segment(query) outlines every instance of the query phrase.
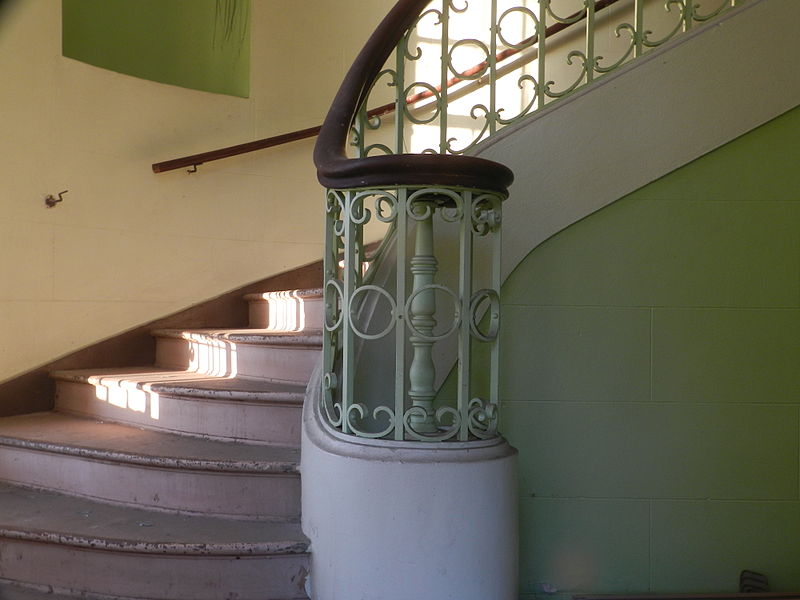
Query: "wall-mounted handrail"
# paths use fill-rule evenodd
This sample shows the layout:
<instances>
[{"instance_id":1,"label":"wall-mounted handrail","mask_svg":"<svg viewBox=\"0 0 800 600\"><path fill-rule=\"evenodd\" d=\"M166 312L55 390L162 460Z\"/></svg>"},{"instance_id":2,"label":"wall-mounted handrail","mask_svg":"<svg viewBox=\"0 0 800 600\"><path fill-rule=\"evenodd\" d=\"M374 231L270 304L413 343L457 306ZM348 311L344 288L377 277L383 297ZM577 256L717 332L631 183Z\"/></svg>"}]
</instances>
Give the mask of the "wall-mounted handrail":
<instances>
[{"instance_id":1,"label":"wall-mounted handrail","mask_svg":"<svg viewBox=\"0 0 800 600\"><path fill-rule=\"evenodd\" d=\"M318 126L306 129L219 149L152 164L153 173L158 173L190 167L195 167L205 163L277 146L296 141L317 137L321 127Z\"/></svg>"}]
</instances>

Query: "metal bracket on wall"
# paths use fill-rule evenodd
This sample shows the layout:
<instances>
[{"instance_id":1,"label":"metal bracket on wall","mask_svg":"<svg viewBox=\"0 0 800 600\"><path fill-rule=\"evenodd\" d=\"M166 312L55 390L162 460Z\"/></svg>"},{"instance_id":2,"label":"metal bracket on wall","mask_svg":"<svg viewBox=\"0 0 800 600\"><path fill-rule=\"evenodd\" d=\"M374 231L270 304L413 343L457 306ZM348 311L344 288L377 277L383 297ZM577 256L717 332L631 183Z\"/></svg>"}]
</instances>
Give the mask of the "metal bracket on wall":
<instances>
[{"instance_id":1,"label":"metal bracket on wall","mask_svg":"<svg viewBox=\"0 0 800 600\"><path fill-rule=\"evenodd\" d=\"M48 208L53 208L59 203L63 201L63 195L67 193L68 189L58 193L57 198L51 194L45 197L45 203Z\"/></svg>"}]
</instances>

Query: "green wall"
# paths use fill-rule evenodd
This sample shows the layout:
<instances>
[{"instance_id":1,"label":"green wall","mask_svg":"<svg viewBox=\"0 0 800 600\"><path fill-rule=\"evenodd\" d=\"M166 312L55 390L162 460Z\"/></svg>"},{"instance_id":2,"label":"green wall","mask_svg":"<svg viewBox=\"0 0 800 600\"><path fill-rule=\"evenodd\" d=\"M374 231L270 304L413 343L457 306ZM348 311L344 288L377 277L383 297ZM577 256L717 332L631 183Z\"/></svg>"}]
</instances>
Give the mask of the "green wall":
<instances>
[{"instance_id":1,"label":"green wall","mask_svg":"<svg viewBox=\"0 0 800 600\"><path fill-rule=\"evenodd\" d=\"M543 243L524 260L503 286L502 390L502 431L520 452L521 580L522 598L571 596L575 592L675 591L736 591L739 571L746 568L767 574L774 590L800 590L800 186L797 172L800 141L800 112L800 107L599 211Z\"/></svg>"},{"instance_id":2,"label":"green wall","mask_svg":"<svg viewBox=\"0 0 800 600\"><path fill-rule=\"evenodd\" d=\"M62 0L62 33L63 55L97 66L150 80L201 90L245 97L249 95L250 73L250 0Z\"/></svg>"}]
</instances>

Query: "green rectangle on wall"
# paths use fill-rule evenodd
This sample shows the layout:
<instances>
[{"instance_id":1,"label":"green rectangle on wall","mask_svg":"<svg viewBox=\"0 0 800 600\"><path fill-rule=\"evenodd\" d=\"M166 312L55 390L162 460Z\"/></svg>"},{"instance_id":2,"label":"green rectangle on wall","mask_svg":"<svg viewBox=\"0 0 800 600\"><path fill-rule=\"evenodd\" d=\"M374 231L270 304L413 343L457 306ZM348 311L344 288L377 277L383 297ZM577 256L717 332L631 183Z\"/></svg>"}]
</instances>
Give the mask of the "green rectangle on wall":
<instances>
[{"instance_id":1,"label":"green rectangle on wall","mask_svg":"<svg viewBox=\"0 0 800 600\"><path fill-rule=\"evenodd\" d=\"M250 0L62 0L62 51L64 56L100 67L154 81L205 91L245 97L249 95L250 47Z\"/></svg>"}]
</instances>

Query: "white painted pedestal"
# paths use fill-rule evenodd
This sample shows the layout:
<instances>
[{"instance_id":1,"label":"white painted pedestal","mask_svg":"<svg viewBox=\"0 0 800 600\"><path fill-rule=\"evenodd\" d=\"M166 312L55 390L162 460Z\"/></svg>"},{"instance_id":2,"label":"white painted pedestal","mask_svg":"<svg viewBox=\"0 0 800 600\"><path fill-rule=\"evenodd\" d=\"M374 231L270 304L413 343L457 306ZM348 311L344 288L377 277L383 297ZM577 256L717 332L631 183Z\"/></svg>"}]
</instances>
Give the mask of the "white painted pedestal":
<instances>
[{"instance_id":1,"label":"white painted pedestal","mask_svg":"<svg viewBox=\"0 0 800 600\"><path fill-rule=\"evenodd\" d=\"M517 452L504 439L461 443L429 443L378 441L340 435L326 425L318 413L319 378L312 377L304 411L302 447L302 527L311 542L311 599L316 600L515 600L518 596Z\"/></svg>"}]
</instances>

